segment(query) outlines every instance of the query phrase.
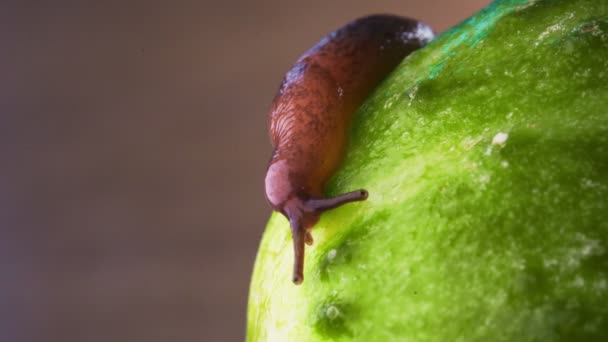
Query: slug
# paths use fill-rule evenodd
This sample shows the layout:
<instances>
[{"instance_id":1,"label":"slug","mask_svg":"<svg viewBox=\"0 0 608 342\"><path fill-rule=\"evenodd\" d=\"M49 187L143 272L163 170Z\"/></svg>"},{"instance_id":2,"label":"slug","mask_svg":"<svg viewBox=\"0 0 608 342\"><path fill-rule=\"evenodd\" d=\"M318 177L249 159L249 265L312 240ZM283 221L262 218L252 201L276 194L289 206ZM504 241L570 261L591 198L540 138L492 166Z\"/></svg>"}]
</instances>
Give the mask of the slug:
<instances>
[{"instance_id":1,"label":"slug","mask_svg":"<svg viewBox=\"0 0 608 342\"><path fill-rule=\"evenodd\" d=\"M310 232L323 212L350 202L366 200L368 192L362 189L329 198L324 197L325 185L340 165L347 145L349 129L353 114L372 91L407 55L423 46L433 38L433 32L427 25L412 19L389 15L374 15L355 20L328 35L301 56L285 76L271 106L269 119L271 140L274 148L265 179L266 197L273 209L283 214L290 222L294 252L293 282L301 285L303 278L305 244L312 245L313 239Z\"/></svg>"}]
</instances>

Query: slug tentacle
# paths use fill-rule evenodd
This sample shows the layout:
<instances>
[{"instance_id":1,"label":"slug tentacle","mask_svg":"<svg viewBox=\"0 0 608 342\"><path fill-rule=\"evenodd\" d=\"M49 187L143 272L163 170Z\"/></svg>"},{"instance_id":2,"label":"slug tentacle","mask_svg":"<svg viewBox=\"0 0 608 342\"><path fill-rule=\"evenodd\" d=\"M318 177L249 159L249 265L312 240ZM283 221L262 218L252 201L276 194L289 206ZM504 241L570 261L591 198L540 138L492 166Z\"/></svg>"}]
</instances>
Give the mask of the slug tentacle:
<instances>
[{"instance_id":1,"label":"slug tentacle","mask_svg":"<svg viewBox=\"0 0 608 342\"><path fill-rule=\"evenodd\" d=\"M343 194L331 198L311 199L305 202L305 205L309 208L320 214L321 212L336 208L344 204L357 201L362 201L368 198L368 192L363 189L358 190Z\"/></svg>"},{"instance_id":2,"label":"slug tentacle","mask_svg":"<svg viewBox=\"0 0 608 342\"><path fill-rule=\"evenodd\" d=\"M306 230L306 241L305 239L306 245L310 246L313 245L314 241L314 240L310 231L311 230Z\"/></svg>"},{"instance_id":3,"label":"slug tentacle","mask_svg":"<svg viewBox=\"0 0 608 342\"><path fill-rule=\"evenodd\" d=\"M290 222L292 233L294 252L294 263L293 274L292 279L295 284L302 284L304 277L303 273L304 267L304 263L305 245L307 232L303 225L302 226L301 218L299 215L292 218L290 216Z\"/></svg>"}]
</instances>

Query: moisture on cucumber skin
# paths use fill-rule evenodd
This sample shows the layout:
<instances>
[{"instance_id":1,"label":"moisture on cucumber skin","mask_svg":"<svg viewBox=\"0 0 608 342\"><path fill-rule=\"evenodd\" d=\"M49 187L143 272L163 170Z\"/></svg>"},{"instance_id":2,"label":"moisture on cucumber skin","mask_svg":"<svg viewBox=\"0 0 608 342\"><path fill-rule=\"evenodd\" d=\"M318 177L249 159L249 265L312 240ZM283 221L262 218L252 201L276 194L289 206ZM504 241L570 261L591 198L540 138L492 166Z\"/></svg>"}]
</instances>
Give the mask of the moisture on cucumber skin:
<instances>
[{"instance_id":1,"label":"moisture on cucumber skin","mask_svg":"<svg viewBox=\"0 0 608 342\"><path fill-rule=\"evenodd\" d=\"M325 186L342 161L347 141L347 136L353 114L369 94L407 55L423 46L433 38L432 30L426 25L416 20L389 15L374 15L358 19L331 33L302 55L284 77L279 90L272 103L270 113L270 135L274 149L267 171L265 181L266 196L273 209L286 216L291 226L294 249L293 283L300 284L303 280L305 243L311 245L313 241L310 231L319 219L322 212L350 202L365 200L368 195L366 190L358 190L330 198L324 196Z\"/></svg>"}]
</instances>

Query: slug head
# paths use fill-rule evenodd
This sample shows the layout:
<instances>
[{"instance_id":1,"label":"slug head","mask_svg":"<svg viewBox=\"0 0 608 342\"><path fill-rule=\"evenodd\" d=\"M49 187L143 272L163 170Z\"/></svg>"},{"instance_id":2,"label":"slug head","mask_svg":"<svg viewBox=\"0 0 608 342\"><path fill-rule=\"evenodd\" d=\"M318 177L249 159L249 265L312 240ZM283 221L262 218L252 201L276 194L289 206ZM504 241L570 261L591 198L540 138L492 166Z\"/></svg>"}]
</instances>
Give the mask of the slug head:
<instances>
[{"instance_id":1,"label":"slug head","mask_svg":"<svg viewBox=\"0 0 608 342\"><path fill-rule=\"evenodd\" d=\"M367 190L359 190L347 193L330 198L324 198L318 195L321 190L312 190L311 183L306 177L295 176L299 173L293 171L288 161L284 159L271 160L265 179L266 196L273 209L280 212L289 220L291 228L294 250L293 282L300 285L303 280L305 245L312 245L313 241L310 231L317 222L323 212L340 206L349 202L365 200L368 196Z\"/></svg>"},{"instance_id":2,"label":"slug head","mask_svg":"<svg viewBox=\"0 0 608 342\"><path fill-rule=\"evenodd\" d=\"M279 211L286 216L290 223L294 250L294 263L292 279L295 284L301 284L303 280L305 245L312 245L313 239L310 231L317 222L323 212L340 206L350 202L365 200L368 196L367 190L358 190L330 198L309 198L296 196L292 197L283 204Z\"/></svg>"}]
</instances>

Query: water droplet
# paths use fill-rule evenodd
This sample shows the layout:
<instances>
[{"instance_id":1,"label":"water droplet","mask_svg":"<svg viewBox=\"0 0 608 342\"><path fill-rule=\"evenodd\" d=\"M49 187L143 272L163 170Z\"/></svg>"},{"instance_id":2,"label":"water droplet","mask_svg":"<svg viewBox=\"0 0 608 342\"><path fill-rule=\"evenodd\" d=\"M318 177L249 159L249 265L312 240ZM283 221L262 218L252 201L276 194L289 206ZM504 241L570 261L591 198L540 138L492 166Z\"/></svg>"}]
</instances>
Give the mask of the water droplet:
<instances>
[{"instance_id":1,"label":"water droplet","mask_svg":"<svg viewBox=\"0 0 608 342\"><path fill-rule=\"evenodd\" d=\"M327 257L327 258L329 261L333 261L335 258L337 254L337 250L336 249L332 249L328 252Z\"/></svg>"},{"instance_id":2,"label":"water droplet","mask_svg":"<svg viewBox=\"0 0 608 342\"><path fill-rule=\"evenodd\" d=\"M418 85L416 85L408 91L407 94L410 100L409 101L408 106L411 106L414 99L415 99L418 89Z\"/></svg>"},{"instance_id":3,"label":"water droplet","mask_svg":"<svg viewBox=\"0 0 608 342\"><path fill-rule=\"evenodd\" d=\"M508 138L508 133L500 132L493 137L492 142L493 145L504 145L506 142Z\"/></svg>"},{"instance_id":4,"label":"water droplet","mask_svg":"<svg viewBox=\"0 0 608 342\"><path fill-rule=\"evenodd\" d=\"M594 285L596 289L602 291L607 289L608 287L608 281L605 279L601 279L597 281L596 281Z\"/></svg>"},{"instance_id":5,"label":"water droplet","mask_svg":"<svg viewBox=\"0 0 608 342\"><path fill-rule=\"evenodd\" d=\"M581 181L582 187L585 188L594 188L598 186L599 184L595 182L590 179L586 178L583 178Z\"/></svg>"},{"instance_id":6,"label":"water droplet","mask_svg":"<svg viewBox=\"0 0 608 342\"><path fill-rule=\"evenodd\" d=\"M490 156L492 153L492 145L491 145L486 149L485 154L486 156Z\"/></svg>"},{"instance_id":7,"label":"water droplet","mask_svg":"<svg viewBox=\"0 0 608 342\"><path fill-rule=\"evenodd\" d=\"M543 259L543 263L546 268L550 268L558 265L560 263L555 259Z\"/></svg>"},{"instance_id":8,"label":"water droplet","mask_svg":"<svg viewBox=\"0 0 608 342\"><path fill-rule=\"evenodd\" d=\"M331 305L329 306L328 306L325 313L327 317L331 320L336 319L340 314L340 312L336 306Z\"/></svg>"},{"instance_id":9,"label":"water droplet","mask_svg":"<svg viewBox=\"0 0 608 342\"><path fill-rule=\"evenodd\" d=\"M580 276L576 276L576 278L574 280L573 285L576 287L584 287L585 283L584 279Z\"/></svg>"}]
</instances>

